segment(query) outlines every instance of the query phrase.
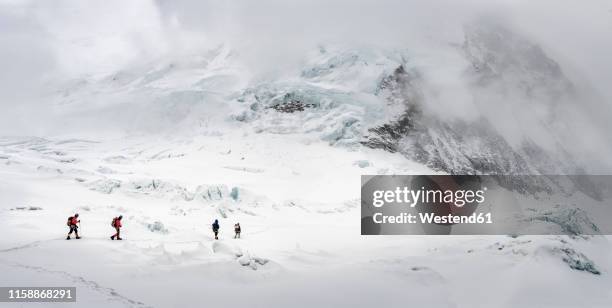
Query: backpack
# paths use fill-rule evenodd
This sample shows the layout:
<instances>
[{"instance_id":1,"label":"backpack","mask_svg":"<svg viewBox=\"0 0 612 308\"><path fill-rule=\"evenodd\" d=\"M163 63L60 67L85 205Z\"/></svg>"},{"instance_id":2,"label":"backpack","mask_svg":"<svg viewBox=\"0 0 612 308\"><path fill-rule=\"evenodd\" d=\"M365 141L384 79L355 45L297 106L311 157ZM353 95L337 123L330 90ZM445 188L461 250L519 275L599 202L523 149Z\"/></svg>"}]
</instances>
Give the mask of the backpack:
<instances>
[{"instance_id":1,"label":"backpack","mask_svg":"<svg viewBox=\"0 0 612 308\"><path fill-rule=\"evenodd\" d=\"M116 223L117 217L113 218L113 219L111 223L111 227L116 227Z\"/></svg>"},{"instance_id":2,"label":"backpack","mask_svg":"<svg viewBox=\"0 0 612 308\"><path fill-rule=\"evenodd\" d=\"M69 218L68 216L67 225L68 226L70 227L71 226L71 222L73 218L71 215Z\"/></svg>"}]
</instances>

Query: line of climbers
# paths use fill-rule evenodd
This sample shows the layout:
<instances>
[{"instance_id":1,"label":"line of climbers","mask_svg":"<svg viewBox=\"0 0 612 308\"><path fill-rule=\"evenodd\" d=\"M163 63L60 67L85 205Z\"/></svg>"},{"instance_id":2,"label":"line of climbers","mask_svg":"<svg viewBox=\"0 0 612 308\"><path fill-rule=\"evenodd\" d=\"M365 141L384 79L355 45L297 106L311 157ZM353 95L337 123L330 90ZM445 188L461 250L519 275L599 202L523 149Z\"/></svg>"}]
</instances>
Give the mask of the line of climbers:
<instances>
[{"instance_id":1,"label":"line of climbers","mask_svg":"<svg viewBox=\"0 0 612 308\"><path fill-rule=\"evenodd\" d=\"M216 218L212 225L212 230L215 236L215 239L218 240L218 235L220 227L219 223L217 219ZM241 227L239 223L237 223L234 225L234 229L235 233L234 239L239 238L240 238L241 231Z\"/></svg>"},{"instance_id":2,"label":"line of climbers","mask_svg":"<svg viewBox=\"0 0 612 308\"><path fill-rule=\"evenodd\" d=\"M75 233L75 238L80 239L78 231L80 224L79 214L77 213L67 219L67 225L69 228L69 232L67 236L66 240L70 240L73 232ZM120 230L122 227L122 215L112 218L111 227L115 228L115 233L109 238L112 240L122 240L120 234ZM216 218L212 225L212 230L215 236L215 240L219 240L218 236L220 228L220 224ZM234 229L235 235L233 239L240 238L241 231L241 227L239 223L234 224Z\"/></svg>"}]
</instances>

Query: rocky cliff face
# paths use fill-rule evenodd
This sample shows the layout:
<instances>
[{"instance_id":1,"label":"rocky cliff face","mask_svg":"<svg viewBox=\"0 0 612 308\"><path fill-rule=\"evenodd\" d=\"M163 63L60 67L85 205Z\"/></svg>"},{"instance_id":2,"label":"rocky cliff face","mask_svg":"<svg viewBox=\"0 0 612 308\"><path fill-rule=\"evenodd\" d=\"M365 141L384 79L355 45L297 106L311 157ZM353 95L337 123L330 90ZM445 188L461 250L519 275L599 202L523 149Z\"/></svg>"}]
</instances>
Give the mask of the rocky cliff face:
<instances>
[{"instance_id":1,"label":"rocky cliff face","mask_svg":"<svg viewBox=\"0 0 612 308\"><path fill-rule=\"evenodd\" d=\"M534 175L576 174L584 173L566 150L567 145L553 141L553 148L544 148L526 136L517 144L512 144L499 132L487 117L481 116L474 120L443 120L432 113L423 113L423 108L429 102L420 92L419 86L420 80L419 73L411 71L400 65L395 71L382 79L378 86L377 95L390 104L402 104L406 109L396 120L370 128L361 144L365 146L403 154L434 169L454 174ZM559 138L550 130L555 120L555 106L571 100L574 94L573 85L564 75L559 65L545 54L541 48L499 26L481 27L470 25L465 28L465 41L461 50L470 65L464 73L472 82L474 92L489 90L524 103L537 105L545 110L544 127L552 138ZM550 183L525 183L524 179L505 177L499 181L515 189L534 192L550 190L557 186L552 179Z\"/></svg>"},{"instance_id":2,"label":"rocky cliff face","mask_svg":"<svg viewBox=\"0 0 612 308\"><path fill-rule=\"evenodd\" d=\"M399 102L406 106L406 110L397 120L369 129L368 134L362 144L372 148L379 148L394 152L400 152L435 169L458 174L550 174L571 172L576 170L566 153L550 153L527 139L517 149L509 144L495 129L485 117L472 122L460 120L444 121L421 111L421 105L427 103L412 85L414 77L401 66L394 73L383 80L380 85L380 95L390 102ZM563 154L563 161L551 157Z\"/></svg>"}]
</instances>

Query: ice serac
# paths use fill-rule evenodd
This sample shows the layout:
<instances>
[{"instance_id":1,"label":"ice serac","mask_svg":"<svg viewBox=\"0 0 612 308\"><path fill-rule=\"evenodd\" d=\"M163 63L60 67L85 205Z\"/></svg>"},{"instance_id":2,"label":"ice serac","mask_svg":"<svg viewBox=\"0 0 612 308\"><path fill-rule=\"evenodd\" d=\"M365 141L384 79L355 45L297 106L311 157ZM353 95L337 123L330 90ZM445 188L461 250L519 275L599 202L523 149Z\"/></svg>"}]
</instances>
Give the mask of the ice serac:
<instances>
[{"instance_id":1,"label":"ice serac","mask_svg":"<svg viewBox=\"0 0 612 308\"><path fill-rule=\"evenodd\" d=\"M327 141L330 145L357 148L370 123L380 123L389 118L394 118L394 113L399 110L398 106L387 106L375 95L377 85L384 76L405 61L403 57L403 51L387 51L368 47L356 48L344 46L321 47L308 57L306 63L296 77L280 81L273 80L253 85L241 92L236 101L243 108L232 117L253 127L256 132L262 132L280 134L308 134Z\"/></svg>"}]
</instances>

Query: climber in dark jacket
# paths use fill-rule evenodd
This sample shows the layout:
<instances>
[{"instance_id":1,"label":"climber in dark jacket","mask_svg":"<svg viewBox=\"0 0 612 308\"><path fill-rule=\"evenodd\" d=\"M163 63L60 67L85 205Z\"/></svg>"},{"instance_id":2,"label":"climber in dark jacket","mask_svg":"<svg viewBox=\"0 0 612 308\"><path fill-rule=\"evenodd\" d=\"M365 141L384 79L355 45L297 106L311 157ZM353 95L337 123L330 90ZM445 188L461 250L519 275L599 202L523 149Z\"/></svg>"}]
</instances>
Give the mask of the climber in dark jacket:
<instances>
[{"instance_id":1,"label":"climber in dark jacket","mask_svg":"<svg viewBox=\"0 0 612 308\"><path fill-rule=\"evenodd\" d=\"M218 234L220 226L217 219L215 219L214 223L212 225L212 229L215 235L215 239L218 240Z\"/></svg>"},{"instance_id":2,"label":"climber in dark jacket","mask_svg":"<svg viewBox=\"0 0 612 308\"><path fill-rule=\"evenodd\" d=\"M241 228L240 224L238 223L237 222L234 226L235 233L235 237L233 238L237 239L235 238L240 238Z\"/></svg>"}]
</instances>

